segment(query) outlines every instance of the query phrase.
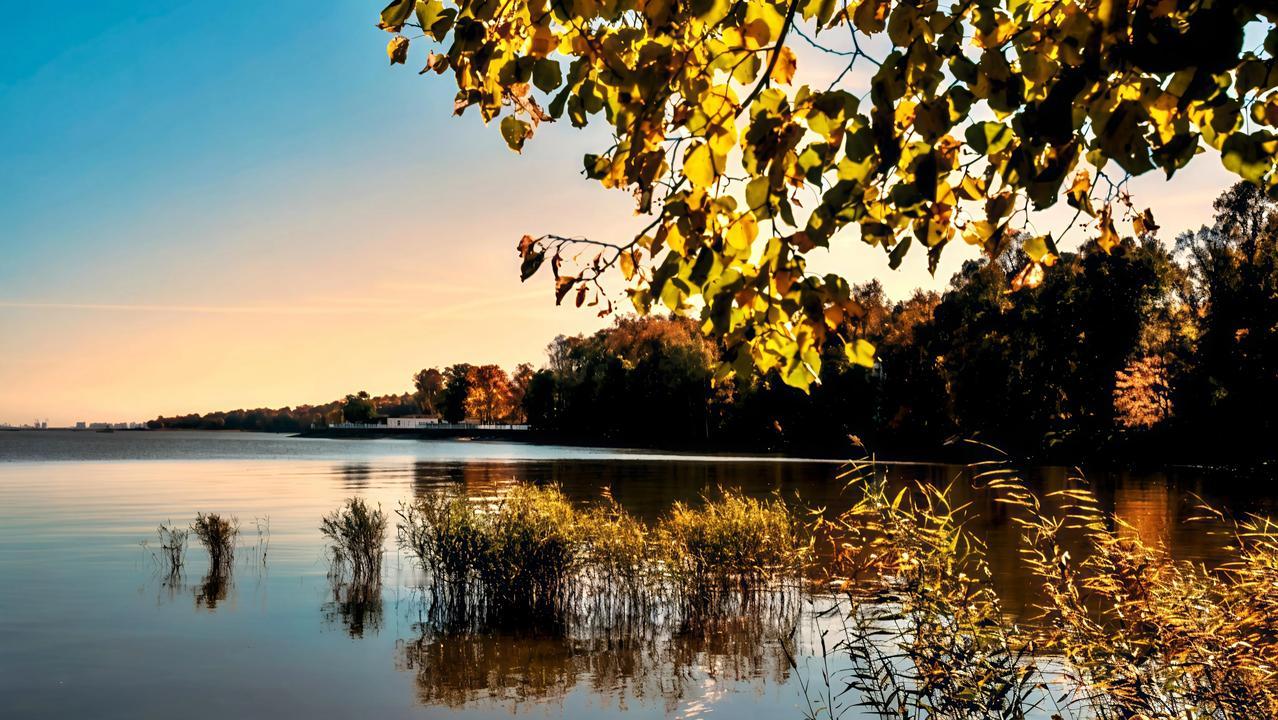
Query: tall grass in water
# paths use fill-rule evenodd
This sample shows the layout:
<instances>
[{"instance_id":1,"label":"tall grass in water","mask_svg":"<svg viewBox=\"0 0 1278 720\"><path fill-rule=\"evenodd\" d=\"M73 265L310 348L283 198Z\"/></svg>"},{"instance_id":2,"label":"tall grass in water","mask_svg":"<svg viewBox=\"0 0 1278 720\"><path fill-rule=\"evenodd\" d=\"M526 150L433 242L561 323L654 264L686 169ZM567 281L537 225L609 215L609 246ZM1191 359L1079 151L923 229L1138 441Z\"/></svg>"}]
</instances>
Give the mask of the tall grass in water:
<instances>
[{"instance_id":1,"label":"tall grass in water","mask_svg":"<svg viewBox=\"0 0 1278 720\"><path fill-rule=\"evenodd\" d=\"M360 498L351 498L340 507L322 519L319 530L329 542L329 547L336 574L341 575L348 569L353 583L368 583L380 580L384 545L388 523L385 513L379 508L372 508Z\"/></svg>"},{"instance_id":2,"label":"tall grass in water","mask_svg":"<svg viewBox=\"0 0 1278 720\"><path fill-rule=\"evenodd\" d=\"M810 701L809 716L837 718L857 707L869 708L883 718L917 719L928 718L1020 718L1051 698L1036 690L1041 681L1028 643L1022 642L1017 625L1008 622L992 586L982 544L964 528L964 508L952 505L950 490L920 484L892 493L871 466L856 466L848 475L850 490L858 495L854 506L817 530L832 543L831 588L846 597L841 635L827 650L841 657L847 667L835 672L823 667L823 681Z\"/></svg>"},{"instance_id":3,"label":"tall grass in water","mask_svg":"<svg viewBox=\"0 0 1278 720\"><path fill-rule=\"evenodd\" d=\"M1165 548L1148 546L1121 519L1103 509L1085 483L1039 498L1006 464L981 465L978 479L1021 527L1025 578L1042 587L1039 618L1022 625L1008 620L991 585L984 547L964 526L965 508L952 506L950 490L914 486L892 493L871 468L855 468L849 486L860 496L852 509L820 530L833 542L835 575L831 585L846 598L844 634L830 651L845 661L847 669L828 670L812 694L811 717L839 717L858 703L884 718L1019 718L1038 715L1111 720L1142 718L1278 718L1278 526L1258 517L1230 523L1238 560L1215 569L1172 559Z\"/></svg>"},{"instance_id":4,"label":"tall grass in water","mask_svg":"<svg viewBox=\"0 0 1278 720\"><path fill-rule=\"evenodd\" d=\"M487 535L486 520L472 505L464 493L454 490L429 493L411 503L402 503L397 513L400 519L398 530L399 543L416 557L436 585L463 591L475 580L475 575L487 552Z\"/></svg>"},{"instance_id":5,"label":"tall grass in water","mask_svg":"<svg viewBox=\"0 0 1278 720\"><path fill-rule=\"evenodd\" d=\"M230 569L234 561L235 545L239 530L238 521L233 518L227 518L215 513L197 513L197 518L191 525L191 529L209 554L210 562L210 572L216 571L221 572Z\"/></svg>"},{"instance_id":6,"label":"tall grass in water","mask_svg":"<svg viewBox=\"0 0 1278 720\"><path fill-rule=\"evenodd\" d=\"M984 474L1002 502L1018 511L1013 517L1024 528L1026 565L1043 588L1041 645L1064 660L1062 678L1076 691L1079 703L1097 718L1278 718L1278 524L1259 515L1236 519L1204 504L1193 520L1214 519L1228 528L1234 560L1218 568L1173 559L1165 547L1146 544L1132 526L1104 510L1081 477L1071 489L1049 494L1062 508L1056 513L1045 511L1043 502L1013 475L997 467ZM1067 550L1069 533L1082 533L1083 551L1074 556Z\"/></svg>"},{"instance_id":7,"label":"tall grass in water","mask_svg":"<svg viewBox=\"0 0 1278 720\"><path fill-rule=\"evenodd\" d=\"M495 505L480 505L455 492L435 493L400 507L400 544L415 555L432 583L435 598L464 614L476 609L516 617L524 611L648 613L672 591L696 604L725 596L730 591L760 588L781 578L804 553L797 524L779 500L756 501L731 491L706 500L705 508L678 507L651 529L624 511L608 495L595 505L579 508L557 488L519 485Z\"/></svg>"},{"instance_id":8,"label":"tall grass in water","mask_svg":"<svg viewBox=\"0 0 1278 720\"><path fill-rule=\"evenodd\" d=\"M383 552L389 520L381 509L372 507L360 498L352 498L323 518L319 529L329 543L329 551L332 564L329 575L333 597L332 603L326 607L331 617L339 617L352 637L362 637L367 630L377 631L380 627L382 614L382 572Z\"/></svg>"},{"instance_id":9,"label":"tall grass in water","mask_svg":"<svg viewBox=\"0 0 1278 720\"><path fill-rule=\"evenodd\" d=\"M216 513L197 513L197 518L191 525L191 530L209 554L209 566L207 574L196 590L196 605L214 610L218 603L227 597L239 529L238 521L233 518L224 517Z\"/></svg>"},{"instance_id":10,"label":"tall grass in water","mask_svg":"<svg viewBox=\"0 0 1278 720\"><path fill-rule=\"evenodd\" d=\"M557 487L538 487L531 485L518 485L504 498L495 512L487 516L489 521L486 552L479 568L480 581L490 599L502 606L528 605L549 609L567 606L576 588L570 581L580 559L582 524L578 511Z\"/></svg>"},{"instance_id":11,"label":"tall grass in water","mask_svg":"<svg viewBox=\"0 0 1278 720\"><path fill-rule=\"evenodd\" d=\"M160 548L158 556L168 575L174 577L180 575L184 564L186 547L190 531L184 527L178 527L169 522L158 526L157 533Z\"/></svg>"},{"instance_id":12,"label":"tall grass in water","mask_svg":"<svg viewBox=\"0 0 1278 720\"><path fill-rule=\"evenodd\" d=\"M685 599L695 604L711 603L726 591L748 592L767 587L776 579L797 576L809 548L802 538L801 527L788 507L777 497L761 500L744 496L738 492L721 490L715 495L705 496L699 508L677 502L659 522L655 530L658 554Z\"/></svg>"}]
</instances>

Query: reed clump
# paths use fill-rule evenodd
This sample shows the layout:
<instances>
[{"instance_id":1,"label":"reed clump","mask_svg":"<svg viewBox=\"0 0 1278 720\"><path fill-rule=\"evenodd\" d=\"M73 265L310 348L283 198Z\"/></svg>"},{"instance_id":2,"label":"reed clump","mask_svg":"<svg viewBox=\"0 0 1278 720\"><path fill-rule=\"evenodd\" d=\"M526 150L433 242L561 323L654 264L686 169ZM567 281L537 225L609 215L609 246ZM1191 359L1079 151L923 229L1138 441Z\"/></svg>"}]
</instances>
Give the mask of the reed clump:
<instances>
[{"instance_id":1,"label":"reed clump","mask_svg":"<svg viewBox=\"0 0 1278 720\"><path fill-rule=\"evenodd\" d=\"M586 510L582 519L582 565L588 569L589 593L605 604L619 601L642 602L648 582L645 576L648 571L649 531L645 524L625 511L609 494L605 494L603 502Z\"/></svg>"},{"instance_id":2,"label":"reed clump","mask_svg":"<svg viewBox=\"0 0 1278 720\"><path fill-rule=\"evenodd\" d=\"M210 559L210 573L220 574L230 569L233 564L236 540L239 532L238 521L234 518L224 517L216 513L197 513L197 518L191 525L191 530L207 551Z\"/></svg>"},{"instance_id":3,"label":"reed clump","mask_svg":"<svg viewBox=\"0 0 1278 720\"><path fill-rule=\"evenodd\" d=\"M359 498L352 498L321 520L320 531L329 542L329 548L334 566L335 575L342 576L349 570L351 582L359 586L380 581L384 545L388 524L387 517L380 507L374 508Z\"/></svg>"},{"instance_id":4,"label":"reed clump","mask_svg":"<svg viewBox=\"0 0 1278 720\"><path fill-rule=\"evenodd\" d=\"M582 516L557 486L539 487L532 485L518 485L506 496L495 511L487 516L486 548L479 569L479 579L490 600L505 606L524 604L541 607L564 606L576 589L569 581L581 558Z\"/></svg>"},{"instance_id":5,"label":"reed clump","mask_svg":"<svg viewBox=\"0 0 1278 720\"><path fill-rule=\"evenodd\" d=\"M440 597L450 602L480 604L491 610L515 608L553 610L567 606L576 588L571 581L582 560L583 512L574 506L557 486L543 487L520 484L494 506L481 506L455 490L429 494L412 503L401 504L399 533L400 545L415 555Z\"/></svg>"},{"instance_id":6,"label":"reed clump","mask_svg":"<svg viewBox=\"0 0 1278 720\"><path fill-rule=\"evenodd\" d=\"M707 593L690 594L684 589L720 581L736 590L760 588L789 574L805 554L799 524L779 499L754 500L726 490L696 509L678 506L653 529L626 512L609 496L587 507L575 504L556 486L517 485L496 504L475 503L454 490L430 494L400 508L399 542L418 559L438 598L500 612L535 609L558 612L588 608L627 613L645 612L673 592L700 602L709 598Z\"/></svg>"},{"instance_id":7,"label":"reed clump","mask_svg":"<svg viewBox=\"0 0 1278 720\"><path fill-rule=\"evenodd\" d=\"M171 521L160 525L157 529L160 550L158 555L169 576L172 577L180 574L184 563L186 548L190 532L188 528L176 526Z\"/></svg>"},{"instance_id":8,"label":"reed clump","mask_svg":"<svg viewBox=\"0 0 1278 720\"><path fill-rule=\"evenodd\" d=\"M809 544L802 539L804 533L796 517L777 495L761 501L734 491L720 490L717 494L705 496L701 505L696 507L677 502L655 527L656 553L681 590L695 598L732 585L745 591L766 586L778 577L798 575L808 554Z\"/></svg>"},{"instance_id":9,"label":"reed clump","mask_svg":"<svg viewBox=\"0 0 1278 720\"><path fill-rule=\"evenodd\" d=\"M400 519L398 531L400 545L412 553L437 585L460 589L464 588L472 582L488 551L488 538L487 521L462 492L455 490L428 493L411 503L402 503L397 513Z\"/></svg>"},{"instance_id":10,"label":"reed clump","mask_svg":"<svg viewBox=\"0 0 1278 720\"><path fill-rule=\"evenodd\" d=\"M812 717L832 717L856 703L884 718L964 718L1048 716L1113 720L1137 718L1209 718L1227 720L1278 716L1278 525L1260 516L1233 520L1206 506L1199 515L1228 528L1236 560L1217 568L1173 559L1166 548L1148 544L1118 516L1106 510L1081 477L1064 490L1038 495L1005 462L979 466L978 481L1021 529L1021 556L1026 580L1041 587L1035 618L1022 624L1010 621L993 589L984 546L965 526L966 508L953 505L951 490L916 485L892 493L871 468L852 471L850 486L859 496L853 508L821 529L831 542L835 574L830 585L846 599L844 635L831 651L846 659L849 670L825 675L808 711Z\"/></svg>"}]
</instances>

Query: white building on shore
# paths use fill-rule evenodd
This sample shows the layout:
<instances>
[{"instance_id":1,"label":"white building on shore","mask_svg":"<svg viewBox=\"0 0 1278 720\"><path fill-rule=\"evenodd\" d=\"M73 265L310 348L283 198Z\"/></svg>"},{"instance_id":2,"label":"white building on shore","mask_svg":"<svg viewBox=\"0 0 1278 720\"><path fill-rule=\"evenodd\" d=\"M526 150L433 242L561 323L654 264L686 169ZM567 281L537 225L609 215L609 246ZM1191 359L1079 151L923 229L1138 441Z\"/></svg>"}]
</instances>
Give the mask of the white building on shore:
<instances>
[{"instance_id":1,"label":"white building on shore","mask_svg":"<svg viewBox=\"0 0 1278 720\"><path fill-rule=\"evenodd\" d=\"M393 429L417 429L426 428L440 424L440 418L433 416L406 416L387 418L387 427Z\"/></svg>"}]
</instances>

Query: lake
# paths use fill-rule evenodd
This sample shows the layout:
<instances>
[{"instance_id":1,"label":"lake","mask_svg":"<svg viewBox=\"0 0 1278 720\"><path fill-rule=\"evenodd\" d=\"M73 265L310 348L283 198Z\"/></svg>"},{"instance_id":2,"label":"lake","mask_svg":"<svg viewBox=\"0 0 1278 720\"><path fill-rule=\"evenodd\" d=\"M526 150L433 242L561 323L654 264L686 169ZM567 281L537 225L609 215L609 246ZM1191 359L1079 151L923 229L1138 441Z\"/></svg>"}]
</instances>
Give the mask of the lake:
<instances>
[{"instance_id":1,"label":"lake","mask_svg":"<svg viewBox=\"0 0 1278 720\"><path fill-rule=\"evenodd\" d=\"M389 546L381 597L354 603L333 589L318 521L348 497L360 496L391 511L403 500L440 488L459 487L473 497L496 497L516 482L558 483L573 500L593 501L606 489L629 512L651 522L676 500L692 501L720 484L760 496L777 491L812 508L844 506L837 462L706 456L487 442L304 439L242 432L0 432L0 716L7 718L94 717L474 717L665 717L800 718L806 709L803 684L819 678L816 650L821 624L808 605L729 620L697 629L511 627L452 633L426 623L418 571ZM1214 564L1225 559L1225 541L1200 525L1186 525L1200 497L1239 512L1274 512L1273 500L1232 487L1228 479L1188 470L1174 473L1093 475L1100 497L1144 539L1165 544L1175 556ZM230 583L214 588L204 580L208 556L193 542L182 578L171 580L155 560L156 528L162 522L188 523L199 510L238 516L242 532ZM1013 613L1022 612L1034 592L1015 572L1016 529L989 499L970 492L974 527L987 539L995 580ZM970 471L953 465L896 464L885 467L891 477L967 487ZM1035 469L1033 481L1049 489L1067 482L1064 468Z\"/></svg>"}]
</instances>

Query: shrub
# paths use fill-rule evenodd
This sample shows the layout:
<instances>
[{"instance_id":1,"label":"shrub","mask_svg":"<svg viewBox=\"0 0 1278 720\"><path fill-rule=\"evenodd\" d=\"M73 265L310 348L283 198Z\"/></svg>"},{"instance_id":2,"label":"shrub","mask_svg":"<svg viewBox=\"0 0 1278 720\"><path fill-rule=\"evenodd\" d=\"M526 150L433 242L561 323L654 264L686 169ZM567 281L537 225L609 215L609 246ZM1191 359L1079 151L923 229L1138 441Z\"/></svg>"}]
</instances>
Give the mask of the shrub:
<instances>
[{"instance_id":1,"label":"shrub","mask_svg":"<svg viewBox=\"0 0 1278 720\"><path fill-rule=\"evenodd\" d=\"M197 519L191 524L191 530L208 552L210 560L210 573L220 573L225 570L229 570L233 563L236 539L239 531L238 521L233 518L226 518L216 513L197 513Z\"/></svg>"},{"instance_id":2,"label":"shrub","mask_svg":"<svg viewBox=\"0 0 1278 720\"><path fill-rule=\"evenodd\" d=\"M372 508L359 498L351 498L321 521L320 531L329 541L334 564L339 571L349 567L354 584L374 583L380 580L383 550L387 526L387 518L380 508Z\"/></svg>"}]
</instances>

